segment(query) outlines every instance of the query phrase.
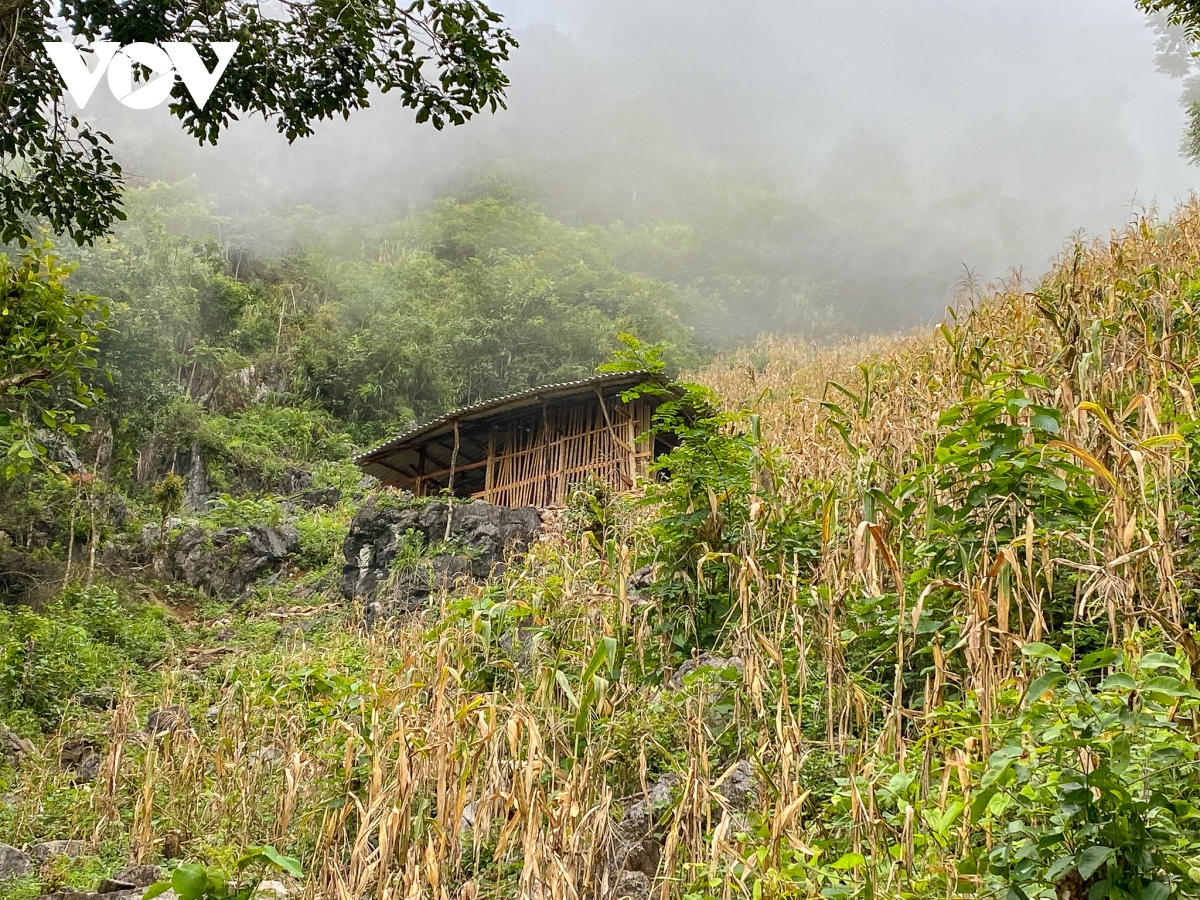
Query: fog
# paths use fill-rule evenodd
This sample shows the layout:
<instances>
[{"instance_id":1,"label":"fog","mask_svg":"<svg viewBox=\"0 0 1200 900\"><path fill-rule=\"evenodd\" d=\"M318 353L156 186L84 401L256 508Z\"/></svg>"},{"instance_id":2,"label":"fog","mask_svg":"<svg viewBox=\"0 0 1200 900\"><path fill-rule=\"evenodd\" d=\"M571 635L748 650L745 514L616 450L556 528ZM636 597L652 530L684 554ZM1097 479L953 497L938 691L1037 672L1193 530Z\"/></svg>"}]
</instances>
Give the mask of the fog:
<instances>
[{"instance_id":1,"label":"fog","mask_svg":"<svg viewBox=\"0 0 1200 900\"><path fill-rule=\"evenodd\" d=\"M1167 210L1196 184L1198 172L1177 155L1184 123L1179 83L1155 69L1155 34L1131 0L743 0L495 0L522 44L510 62L509 108L438 134L386 96L349 120L319 123L315 137L290 145L263 121L238 122L216 147L196 148L164 110L137 112L97 104L88 116L111 130L133 180L194 176L235 221L303 204L351 218L398 217L489 172L512 180L556 215L575 224L677 220L692 224L703 249L704 278L687 277L725 305L708 330L739 339L765 329L853 331L924 323L939 315L966 270L986 280L1016 268L1036 277L1077 229L1102 235L1147 205Z\"/></svg>"}]
</instances>

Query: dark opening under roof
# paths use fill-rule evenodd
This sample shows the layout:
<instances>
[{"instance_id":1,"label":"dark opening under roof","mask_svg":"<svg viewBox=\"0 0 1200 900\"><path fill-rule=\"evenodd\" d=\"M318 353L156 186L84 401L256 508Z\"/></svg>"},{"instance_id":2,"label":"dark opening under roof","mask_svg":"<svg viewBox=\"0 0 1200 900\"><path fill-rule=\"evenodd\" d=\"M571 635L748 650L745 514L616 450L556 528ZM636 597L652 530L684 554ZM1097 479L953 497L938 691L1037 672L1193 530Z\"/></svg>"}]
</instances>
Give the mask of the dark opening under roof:
<instances>
[{"instance_id":1,"label":"dark opening under roof","mask_svg":"<svg viewBox=\"0 0 1200 900\"><path fill-rule=\"evenodd\" d=\"M439 438L453 435L455 422L460 426L460 440L469 441L469 436L463 434L464 426L490 421L500 416L540 406L544 402L562 402L593 397L599 392L607 398L649 381L655 381L665 386L667 379L644 371L601 374L587 379L541 386L481 402L451 411L427 423L395 436L377 447L355 457L354 461L365 471L386 482L398 477L408 477L413 474L387 464L390 457L393 461L420 446L437 444ZM433 456L448 455L451 449L438 447ZM464 445L461 449L464 456L472 455Z\"/></svg>"}]
</instances>

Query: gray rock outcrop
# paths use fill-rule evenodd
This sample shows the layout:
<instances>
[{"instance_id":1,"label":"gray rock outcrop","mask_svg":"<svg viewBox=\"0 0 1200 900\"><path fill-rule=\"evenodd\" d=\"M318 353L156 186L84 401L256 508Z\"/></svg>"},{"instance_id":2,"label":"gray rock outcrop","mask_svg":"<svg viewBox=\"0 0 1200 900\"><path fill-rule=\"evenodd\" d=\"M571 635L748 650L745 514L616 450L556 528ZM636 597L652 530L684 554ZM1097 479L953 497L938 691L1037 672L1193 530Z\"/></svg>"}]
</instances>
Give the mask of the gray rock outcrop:
<instances>
[{"instance_id":1,"label":"gray rock outcrop","mask_svg":"<svg viewBox=\"0 0 1200 900\"><path fill-rule=\"evenodd\" d=\"M33 867L32 861L29 856L18 849L9 845L0 843L0 882L10 879L23 877L31 872Z\"/></svg>"},{"instance_id":2,"label":"gray rock outcrop","mask_svg":"<svg viewBox=\"0 0 1200 900\"><path fill-rule=\"evenodd\" d=\"M379 588L389 580L393 562L409 540L418 540L427 553L421 565L412 567L412 575L393 600L403 608L417 608L426 602L431 592L447 587L463 576L479 579L501 572L509 553L523 551L539 532L542 519L534 507L513 509L476 501L451 505L441 499L424 503L396 504L378 495L361 508L352 521L343 549L346 561L340 590L347 599L360 598L370 604L377 596ZM445 542L445 552L434 552Z\"/></svg>"},{"instance_id":3,"label":"gray rock outcrop","mask_svg":"<svg viewBox=\"0 0 1200 900\"><path fill-rule=\"evenodd\" d=\"M189 585L211 596L233 599L242 595L251 584L263 576L280 572L287 557L299 551L299 535L291 525L277 527L256 525L243 528L224 528L210 535L197 526L189 527L172 543L170 561L175 574Z\"/></svg>"},{"instance_id":4,"label":"gray rock outcrop","mask_svg":"<svg viewBox=\"0 0 1200 900\"><path fill-rule=\"evenodd\" d=\"M744 671L744 662L739 656L724 657L708 652L701 652L695 657L684 662L672 676L668 685L674 690L679 690L684 687L689 676L701 669L711 670L715 676L727 669L733 668L740 676Z\"/></svg>"},{"instance_id":5,"label":"gray rock outcrop","mask_svg":"<svg viewBox=\"0 0 1200 900\"><path fill-rule=\"evenodd\" d=\"M613 827L611 865L618 887L623 885L629 890L625 893L618 892L618 896L635 897L645 896L657 872L662 852L662 843L657 824L675 802L680 780L674 773L665 773L649 788L646 794L625 806L622 820Z\"/></svg>"},{"instance_id":6,"label":"gray rock outcrop","mask_svg":"<svg viewBox=\"0 0 1200 900\"><path fill-rule=\"evenodd\" d=\"M84 850L84 843L80 840L56 840L37 844L30 848L29 854L32 859L40 863L55 858L65 858L74 859L82 855Z\"/></svg>"},{"instance_id":7,"label":"gray rock outcrop","mask_svg":"<svg viewBox=\"0 0 1200 900\"><path fill-rule=\"evenodd\" d=\"M32 742L5 728L0 727L0 757L6 759L14 766L19 766L26 760L35 756L36 750Z\"/></svg>"}]
</instances>

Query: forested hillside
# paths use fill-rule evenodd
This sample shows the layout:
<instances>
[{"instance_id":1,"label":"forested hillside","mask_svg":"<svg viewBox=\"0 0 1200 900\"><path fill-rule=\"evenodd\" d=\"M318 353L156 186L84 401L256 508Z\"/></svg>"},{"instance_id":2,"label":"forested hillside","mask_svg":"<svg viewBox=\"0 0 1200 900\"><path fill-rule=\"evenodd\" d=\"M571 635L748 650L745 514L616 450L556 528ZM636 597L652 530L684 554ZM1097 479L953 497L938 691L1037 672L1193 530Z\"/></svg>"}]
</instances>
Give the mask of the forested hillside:
<instances>
[{"instance_id":1,"label":"forested hillside","mask_svg":"<svg viewBox=\"0 0 1200 900\"><path fill-rule=\"evenodd\" d=\"M315 898L648 898L1187 897L1200 895L1200 646L1196 639L1196 363L1200 342L1200 204L1135 223L1109 240L1071 246L1038 285L1017 282L969 297L935 330L818 344L775 337L706 362L692 335L688 287L645 275L687 246L686 228L571 229L499 190L448 201L382 229L311 227L280 255L250 254L187 188L152 186L131 196L129 219L112 240L82 252L66 284L98 295L95 364L50 392L2 394L8 465L0 491L0 841L31 853L0 886L13 899L95 887L128 864L157 864L179 898L217 898L265 874L291 895ZM461 403L618 364L655 367L665 351L697 416L661 416L678 441L658 479L622 496L585 485L490 576L443 577L447 557L477 561L482 553L442 500L415 501L362 480L349 458L356 447ZM383 521L402 523L373 597L343 590ZM57 278L37 262L10 280L8 307Z\"/></svg>"}]
</instances>

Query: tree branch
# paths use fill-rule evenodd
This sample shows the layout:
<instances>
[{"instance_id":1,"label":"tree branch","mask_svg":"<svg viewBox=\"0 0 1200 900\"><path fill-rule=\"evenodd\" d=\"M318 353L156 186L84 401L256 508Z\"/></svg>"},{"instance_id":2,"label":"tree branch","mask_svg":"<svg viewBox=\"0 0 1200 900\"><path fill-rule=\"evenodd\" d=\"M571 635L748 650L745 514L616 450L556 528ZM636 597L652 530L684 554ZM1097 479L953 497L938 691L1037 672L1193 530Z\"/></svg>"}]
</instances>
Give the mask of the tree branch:
<instances>
[{"instance_id":1,"label":"tree branch","mask_svg":"<svg viewBox=\"0 0 1200 900\"><path fill-rule=\"evenodd\" d=\"M49 379L54 373L49 369L38 369L2 378L0 378L0 397L15 388L23 386L31 382Z\"/></svg>"}]
</instances>

